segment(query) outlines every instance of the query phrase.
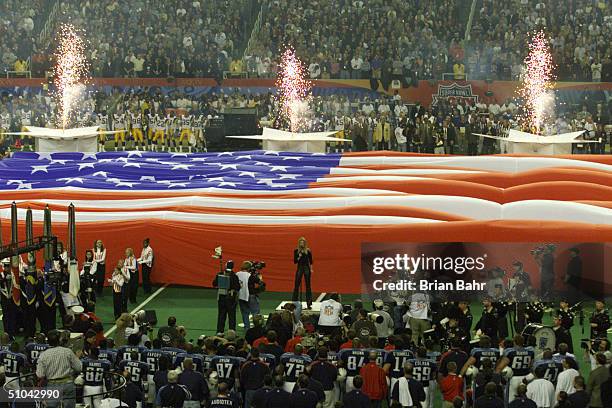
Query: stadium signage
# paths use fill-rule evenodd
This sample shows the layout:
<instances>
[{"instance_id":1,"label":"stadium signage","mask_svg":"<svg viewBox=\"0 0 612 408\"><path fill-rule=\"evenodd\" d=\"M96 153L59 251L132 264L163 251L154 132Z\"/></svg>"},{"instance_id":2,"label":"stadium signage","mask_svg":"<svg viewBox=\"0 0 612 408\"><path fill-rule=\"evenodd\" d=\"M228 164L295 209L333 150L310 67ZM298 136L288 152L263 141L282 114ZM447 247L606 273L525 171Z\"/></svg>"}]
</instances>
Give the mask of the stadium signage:
<instances>
[{"instance_id":1,"label":"stadium signage","mask_svg":"<svg viewBox=\"0 0 612 408\"><path fill-rule=\"evenodd\" d=\"M463 100L471 102L474 104L478 102L478 95L474 94L472 89L472 85L470 83L462 85L455 82L450 83L452 84L445 84L439 83L437 93L432 95L432 106L435 106L442 99L446 100L455 99Z\"/></svg>"}]
</instances>

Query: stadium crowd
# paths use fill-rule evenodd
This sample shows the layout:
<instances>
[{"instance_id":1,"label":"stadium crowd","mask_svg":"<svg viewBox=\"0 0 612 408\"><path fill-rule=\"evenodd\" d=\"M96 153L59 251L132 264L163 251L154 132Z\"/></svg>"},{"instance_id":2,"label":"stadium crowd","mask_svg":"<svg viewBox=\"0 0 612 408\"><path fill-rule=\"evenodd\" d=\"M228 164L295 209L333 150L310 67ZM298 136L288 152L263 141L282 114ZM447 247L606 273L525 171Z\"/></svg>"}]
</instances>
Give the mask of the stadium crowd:
<instances>
[{"instance_id":1,"label":"stadium crowd","mask_svg":"<svg viewBox=\"0 0 612 408\"><path fill-rule=\"evenodd\" d=\"M10 260L4 260L0 285L5 331L0 337L0 364L4 367L0 380L8 390L39 383L63 390L63 407L73 406L77 400L93 407L118 406L120 400L130 407L252 407L256 408L357 406L362 408L399 407L431 408L441 398L443 407L472 407L607 408L612 405L612 354L607 334L611 322L603 300L595 300L595 308L588 318L591 337L576 345L569 331L578 321L578 309L563 297L558 304L541 304L519 270L514 274L523 284L482 297L482 312L473 317L469 301L443 302L433 293L414 291L395 301L378 299L370 306L358 300L352 305L342 304L339 294L331 294L320 303L320 313L302 309L301 302L290 302L264 319L255 304L265 288L258 268L247 260L236 273L230 260L216 276L220 322L214 335L191 333L172 316L155 331L144 311L127 314L127 302L135 303L140 280L134 252L129 249L115 267L110 282L115 302L116 329L113 336L105 335L103 325L94 313L105 275L106 250L99 240L86 256L80 274L69 276L66 253L60 245L49 270L42 272L31 262L22 273L22 300L16 305L12 292ZM144 293L150 293L149 274L154 261L153 251L145 239L140 259ZM541 326L545 307L554 307L554 343L530 330ZM72 278L81 280L78 297L64 287L73 285ZM236 314L239 304L245 328L237 333ZM59 331L55 326L56 308L62 313L64 326ZM14 313L23 313L23 319L12 319ZM220 285L221 277L227 278L229 285ZM40 319L40 331L36 331L36 318ZM58 284L57 293L48 289ZM510 311L517 309L516 321ZM23 344L15 335L23 335Z\"/></svg>"},{"instance_id":2,"label":"stadium crowd","mask_svg":"<svg viewBox=\"0 0 612 408\"><path fill-rule=\"evenodd\" d=\"M3 40L0 44L0 72L25 70L27 68L26 61L30 59L31 55L38 51L38 45L36 37L40 30L41 19L45 16L42 14L46 9L44 0L28 0L24 1L14 0L7 0L0 2L0 36Z\"/></svg>"},{"instance_id":3,"label":"stadium crowd","mask_svg":"<svg viewBox=\"0 0 612 408\"><path fill-rule=\"evenodd\" d=\"M578 0L568 3L570 8L560 6L555 0L540 0L533 2L526 0L512 0L501 3L490 0L484 0L476 13L470 35L470 40L466 57L466 68L471 79L518 79L521 72L523 44L530 34L542 28L552 40L553 61L557 67L557 76L560 80L596 82L612 80L612 50L609 39L612 35L612 11L608 2L602 1Z\"/></svg>"}]
</instances>

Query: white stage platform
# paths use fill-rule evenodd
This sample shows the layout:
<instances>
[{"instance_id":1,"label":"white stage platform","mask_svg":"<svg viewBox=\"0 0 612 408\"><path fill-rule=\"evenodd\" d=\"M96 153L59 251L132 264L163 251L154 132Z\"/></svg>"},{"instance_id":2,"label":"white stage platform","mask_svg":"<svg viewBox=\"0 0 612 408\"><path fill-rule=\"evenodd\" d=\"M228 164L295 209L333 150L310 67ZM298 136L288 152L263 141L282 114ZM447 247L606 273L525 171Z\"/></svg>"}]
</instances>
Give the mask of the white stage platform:
<instances>
[{"instance_id":1,"label":"white stage platform","mask_svg":"<svg viewBox=\"0 0 612 408\"><path fill-rule=\"evenodd\" d=\"M351 143L351 139L346 139L334 137L337 132L325 132L297 133L264 127L262 135L232 136L225 136L228 138L241 139L258 140L262 140L262 146L263 150L311 153L326 153L326 143L342 141Z\"/></svg>"},{"instance_id":2,"label":"white stage platform","mask_svg":"<svg viewBox=\"0 0 612 408\"><path fill-rule=\"evenodd\" d=\"M499 140L502 153L518 154L556 155L572 154L572 144L595 143L598 141L579 139L585 131L574 132L548 136L543 136L510 129L507 137L481 134L474 134L481 137Z\"/></svg>"},{"instance_id":3,"label":"white stage platform","mask_svg":"<svg viewBox=\"0 0 612 408\"><path fill-rule=\"evenodd\" d=\"M86 127L82 128L62 129L44 128L32 126L27 126L25 132L19 132L5 133L7 134L31 137L35 139L35 151L40 152L96 152L98 148L98 138L100 134L111 134L118 133L118 131L101 131L99 126Z\"/></svg>"}]
</instances>

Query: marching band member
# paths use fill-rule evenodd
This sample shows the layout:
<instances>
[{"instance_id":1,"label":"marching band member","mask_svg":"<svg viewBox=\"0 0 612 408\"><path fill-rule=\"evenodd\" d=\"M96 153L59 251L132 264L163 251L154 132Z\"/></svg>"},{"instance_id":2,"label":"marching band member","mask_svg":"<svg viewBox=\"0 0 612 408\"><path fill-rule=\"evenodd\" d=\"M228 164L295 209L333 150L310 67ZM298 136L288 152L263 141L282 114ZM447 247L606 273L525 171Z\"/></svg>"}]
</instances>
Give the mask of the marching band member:
<instances>
[{"instance_id":1,"label":"marching band member","mask_svg":"<svg viewBox=\"0 0 612 408\"><path fill-rule=\"evenodd\" d=\"M124 260L119 260L113 272L112 277L108 280L111 284L113 292L113 303L115 320L119 318L121 314L127 312L127 302L125 284L131 279L128 270L124 266Z\"/></svg>"},{"instance_id":2,"label":"marching band member","mask_svg":"<svg viewBox=\"0 0 612 408\"><path fill-rule=\"evenodd\" d=\"M103 290L105 275L105 271L106 249L102 241L103 240L97 240L94 245L93 256L94 254L94 260L96 264L96 295L101 297Z\"/></svg>"},{"instance_id":3,"label":"marching band member","mask_svg":"<svg viewBox=\"0 0 612 408\"><path fill-rule=\"evenodd\" d=\"M3 315L2 319L4 331L6 333L13 337L17 334L17 308L13 300L12 291L14 278L11 269L11 262L9 257L2 260L2 272L0 272L0 298Z\"/></svg>"},{"instance_id":4,"label":"marching band member","mask_svg":"<svg viewBox=\"0 0 612 408\"><path fill-rule=\"evenodd\" d=\"M479 336L482 334L487 335L491 339L491 343L495 345L498 344L499 319L498 312L495 307L494 307L490 297L486 296L485 297L482 302L483 306L483 310L481 318L477 323L475 327L477 330L476 334Z\"/></svg>"},{"instance_id":5,"label":"marching band member","mask_svg":"<svg viewBox=\"0 0 612 408\"><path fill-rule=\"evenodd\" d=\"M133 248L127 248L125 252L125 257L123 267L126 271L125 272L129 277L129 296L128 296L130 303L136 303L136 298L138 289L139 281L138 271L137 266L137 262L133 252Z\"/></svg>"},{"instance_id":6,"label":"marching band member","mask_svg":"<svg viewBox=\"0 0 612 408\"><path fill-rule=\"evenodd\" d=\"M568 299L562 299L560 302L560 306L557 312L557 314L561 320L561 324L565 329L569 331L574 324L574 313L571 309L567 300Z\"/></svg>"}]
</instances>

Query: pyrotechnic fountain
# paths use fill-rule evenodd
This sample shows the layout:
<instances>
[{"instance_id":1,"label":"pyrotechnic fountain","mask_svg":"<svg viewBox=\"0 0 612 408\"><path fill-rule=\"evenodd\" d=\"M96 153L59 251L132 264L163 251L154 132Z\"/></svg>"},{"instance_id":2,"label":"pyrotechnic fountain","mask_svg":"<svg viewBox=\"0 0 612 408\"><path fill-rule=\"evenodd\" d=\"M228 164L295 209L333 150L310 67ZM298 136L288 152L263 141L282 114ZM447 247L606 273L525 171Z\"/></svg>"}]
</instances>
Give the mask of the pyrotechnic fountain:
<instances>
[{"instance_id":1,"label":"pyrotechnic fountain","mask_svg":"<svg viewBox=\"0 0 612 408\"><path fill-rule=\"evenodd\" d=\"M262 140L264 149L278 151L313 152L324 153L327 142L348 141L351 140L332 137L337 132L308 132L311 122L312 113L311 109L312 97L311 90L314 84L306 78L305 67L292 49L288 47L283 54L279 66L279 71L276 83L277 93L275 97L277 108L276 126L282 129L276 129L264 127L262 135L239 136L226 136L230 138Z\"/></svg>"},{"instance_id":2,"label":"pyrotechnic fountain","mask_svg":"<svg viewBox=\"0 0 612 408\"><path fill-rule=\"evenodd\" d=\"M85 44L82 31L69 24L63 24L58 34L58 44L55 54L56 63L54 69L54 85L55 89L52 93L57 105L57 114L55 121L56 128L44 128L32 126L27 126L27 131L21 132L5 133L9 134L33 137L36 142L35 150L43 152L70 151L91 152L97 150L97 135L117 133L113 131L100 130L98 126L75 128L70 128L73 113L84 97L88 77L89 65L85 55Z\"/></svg>"},{"instance_id":3,"label":"pyrotechnic fountain","mask_svg":"<svg viewBox=\"0 0 612 408\"><path fill-rule=\"evenodd\" d=\"M578 139L585 131L551 135L555 117L554 75L553 74L554 66L551 55L549 41L544 32L540 31L533 35L528 45L529 51L524 60L524 72L521 85L518 92L524 102L522 108L523 112L519 119L522 128L528 132L510 129L507 135L499 136L475 134L479 136L503 141L502 153L570 154L572 150L572 143L586 143L595 142Z\"/></svg>"}]
</instances>

